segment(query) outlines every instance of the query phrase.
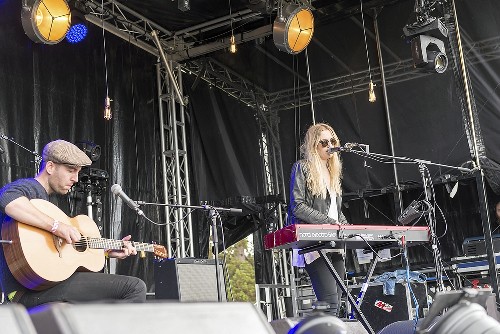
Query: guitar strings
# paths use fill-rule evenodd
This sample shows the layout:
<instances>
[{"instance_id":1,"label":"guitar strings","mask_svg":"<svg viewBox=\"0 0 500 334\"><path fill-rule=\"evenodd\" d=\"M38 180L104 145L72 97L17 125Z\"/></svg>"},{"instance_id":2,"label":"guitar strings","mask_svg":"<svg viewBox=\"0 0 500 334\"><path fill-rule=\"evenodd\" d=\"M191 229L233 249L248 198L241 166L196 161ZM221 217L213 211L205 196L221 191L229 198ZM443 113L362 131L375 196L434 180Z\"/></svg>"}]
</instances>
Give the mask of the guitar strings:
<instances>
[{"instance_id":1,"label":"guitar strings","mask_svg":"<svg viewBox=\"0 0 500 334\"><path fill-rule=\"evenodd\" d=\"M73 243L74 246L79 247L87 247L92 246L92 248L100 248L104 249L107 248L118 249L123 248L124 244L124 240L114 240L103 238L82 236L80 240ZM139 250L148 250L154 248L153 244L133 242L133 246Z\"/></svg>"}]
</instances>

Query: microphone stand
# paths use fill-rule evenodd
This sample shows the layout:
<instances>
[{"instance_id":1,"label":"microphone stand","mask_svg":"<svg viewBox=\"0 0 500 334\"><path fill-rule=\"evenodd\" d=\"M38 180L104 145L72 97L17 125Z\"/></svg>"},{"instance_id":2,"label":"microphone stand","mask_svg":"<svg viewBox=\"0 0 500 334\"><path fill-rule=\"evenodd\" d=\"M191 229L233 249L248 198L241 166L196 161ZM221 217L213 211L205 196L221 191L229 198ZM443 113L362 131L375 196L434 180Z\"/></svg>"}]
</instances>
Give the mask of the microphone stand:
<instances>
[{"instance_id":1,"label":"microphone stand","mask_svg":"<svg viewBox=\"0 0 500 334\"><path fill-rule=\"evenodd\" d=\"M445 165L424 160L399 156L388 155L365 151L361 149L357 150L351 148L347 147L342 151L351 153L380 162L397 163L408 163L417 164L422 177L425 196L427 202L431 204L432 185L429 179L429 173L427 167L429 165L444 167L451 169L455 169L464 172L470 173L475 171L477 169L472 169L461 167ZM436 273L436 277L437 291L444 291L444 287L442 271L442 264L440 251L438 248L438 239L436 233L436 229L437 225L434 210L429 210L428 214L430 234ZM493 288L497 289L497 284L493 283ZM361 144L352 144L355 146L364 146ZM496 279L492 279L492 281L496 281Z\"/></svg>"},{"instance_id":2,"label":"microphone stand","mask_svg":"<svg viewBox=\"0 0 500 334\"><path fill-rule=\"evenodd\" d=\"M24 150L29 152L34 155L35 171L35 176L39 171L40 166L42 159L42 158L38 153L27 148L18 143L12 138L10 138L3 134L0 134L0 138L11 142Z\"/></svg>"},{"instance_id":3,"label":"microphone stand","mask_svg":"<svg viewBox=\"0 0 500 334\"><path fill-rule=\"evenodd\" d=\"M216 279L218 302L222 302L224 299L222 287L222 283L220 277L219 259L218 250L217 218L219 216L218 212L242 213L242 209L233 208L229 208L215 207L208 205L199 206L187 205L176 204L158 203L151 203L140 201L135 201L139 206L143 205L166 206L174 208L200 209L205 211L209 211L209 215L212 225L212 231L214 251L215 265ZM142 216L149 220L142 212L138 207L135 211Z\"/></svg>"}]
</instances>

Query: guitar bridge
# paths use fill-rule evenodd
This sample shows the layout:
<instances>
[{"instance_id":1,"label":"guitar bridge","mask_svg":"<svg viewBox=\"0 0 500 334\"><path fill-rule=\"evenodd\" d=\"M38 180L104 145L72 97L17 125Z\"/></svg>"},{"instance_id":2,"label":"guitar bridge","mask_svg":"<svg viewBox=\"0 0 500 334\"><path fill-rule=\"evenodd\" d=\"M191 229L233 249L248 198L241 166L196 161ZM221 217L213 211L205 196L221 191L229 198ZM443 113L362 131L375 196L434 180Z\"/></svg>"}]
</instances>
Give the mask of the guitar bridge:
<instances>
[{"instance_id":1,"label":"guitar bridge","mask_svg":"<svg viewBox=\"0 0 500 334\"><path fill-rule=\"evenodd\" d=\"M63 241L62 238L58 237L54 235L53 234L53 239L54 245L58 253L60 258L62 258L61 249Z\"/></svg>"}]
</instances>

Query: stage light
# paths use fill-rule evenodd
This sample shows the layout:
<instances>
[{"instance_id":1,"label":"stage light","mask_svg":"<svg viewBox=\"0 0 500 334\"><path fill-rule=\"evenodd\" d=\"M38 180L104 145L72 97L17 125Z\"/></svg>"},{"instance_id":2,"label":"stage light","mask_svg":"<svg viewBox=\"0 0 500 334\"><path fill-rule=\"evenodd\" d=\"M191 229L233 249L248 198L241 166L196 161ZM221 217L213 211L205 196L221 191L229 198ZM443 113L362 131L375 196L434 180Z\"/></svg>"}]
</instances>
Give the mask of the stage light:
<instances>
[{"instance_id":1,"label":"stage light","mask_svg":"<svg viewBox=\"0 0 500 334\"><path fill-rule=\"evenodd\" d=\"M65 0L24 0L21 15L23 28L27 36L36 43L55 44L61 41L65 36L70 26L71 18L70 8Z\"/></svg>"},{"instance_id":2,"label":"stage light","mask_svg":"<svg viewBox=\"0 0 500 334\"><path fill-rule=\"evenodd\" d=\"M292 4L290 4L283 8L275 20L273 26L273 37L274 43L279 50L292 54L296 54L304 50L310 42L312 38L314 30L314 18L312 13L309 8Z\"/></svg>"},{"instance_id":3,"label":"stage light","mask_svg":"<svg viewBox=\"0 0 500 334\"><path fill-rule=\"evenodd\" d=\"M347 334L348 332L347 328L343 321L336 317L331 315L327 315L321 312L301 321L287 333L289 334Z\"/></svg>"},{"instance_id":4,"label":"stage light","mask_svg":"<svg viewBox=\"0 0 500 334\"><path fill-rule=\"evenodd\" d=\"M109 96L106 96L105 100L104 113L104 119L109 120L111 120L112 116L111 105L111 101L112 101Z\"/></svg>"},{"instance_id":5,"label":"stage light","mask_svg":"<svg viewBox=\"0 0 500 334\"><path fill-rule=\"evenodd\" d=\"M491 291L465 288L461 291L440 292L436 293L434 301L427 315L418 325L416 332L418 334L446 334L450 333L457 334L475 334L500 333L500 323L495 319L487 314L488 303L494 307L490 310L496 314L495 297ZM445 309L449 309L443 315L436 319ZM487 302L490 298L491 302Z\"/></svg>"},{"instance_id":6,"label":"stage light","mask_svg":"<svg viewBox=\"0 0 500 334\"><path fill-rule=\"evenodd\" d=\"M417 21L411 24L407 24L403 29L405 35L407 40L411 41L411 48L412 56L415 68L419 68L426 72L440 73L444 73L449 65L444 43L442 39L448 37L448 30L439 18L432 17L422 9L420 9Z\"/></svg>"},{"instance_id":7,"label":"stage light","mask_svg":"<svg viewBox=\"0 0 500 334\"><path fill-rule=\"evenodd\" d=\"M73 44L78 43L85 39L88 33L88 28L86 20L83 14L76 10L71 10L71 25L66 35L66 39L68 42Z\"/></svg>"},{"instance_id":8,"label":"stage light","mask_svg":"<svg viewBox=\"0 0 500 334\"><path fill-rule=\"evenodd\" d=\"M444 73L448 66L448 59L445 52L444 42L436 38L424 35L420 35L412 39L411 44L412 56L415 68L419 68L427 72Z\"/></svg>"},{"instance_id":9,"label":"stage light","mask_svg":"<svg viewBox=\"0 0 500 334\"><path fill-rule=\"evenodd\" d=\"M236 53L237 49L235 41L235 38L233 34L230 38L230 44L229 51L232 53Z\"/></svg>"},{"instance_id":10,"label":"stage light","mask_svg":"<svg viewBox=\"0 0 500 334\"><path fill-rule=\"evenodd\" d=\"M87 141L83 141L79 142L76 142L75 145L79 148L94 162L98 160L100 158L101 154L101 147L98 145L94 143Z\"/></svg>"},{"instance_id":11,"label":"stage light","mask_svg":"<svg viewBox=\"0 0 500 334\"><path fill-rule=\"evenodd\" d=\"M369 87L369 102L373 103L376 102L376 97L374 89L375 85L372 80L370 80Z\"/></svg>"},{"instance_id":12,"label":"stage light","mask_svg":"<svg viewBox=\"0 0 500 334\"><path fill-rule=\"evenodd\" d=\"M190 9L190 0L178 0L178 9L182 11L189 11Z\"/></svg>"}]
</instances>

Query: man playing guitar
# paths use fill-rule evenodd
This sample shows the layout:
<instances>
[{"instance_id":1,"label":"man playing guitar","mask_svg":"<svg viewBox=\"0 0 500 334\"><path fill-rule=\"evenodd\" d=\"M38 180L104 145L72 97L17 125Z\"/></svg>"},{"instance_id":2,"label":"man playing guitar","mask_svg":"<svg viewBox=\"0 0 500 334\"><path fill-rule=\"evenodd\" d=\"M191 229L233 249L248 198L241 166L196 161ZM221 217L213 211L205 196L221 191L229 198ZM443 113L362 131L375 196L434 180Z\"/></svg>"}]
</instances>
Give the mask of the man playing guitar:
<instances>
[{"instance_id":1,"label":"man playing guitar","mask_svg":"<svg viewBox=\"0 0 500 334\"><path fill-rule=\"evenodd\" d=\"M17 180L0 189L0 216L2 222L0 230L5 230L10 222L14 221L21 222L30 228L34 227L55 240L60 240L63 245L74 245L81 242L82 237L81 232L75 227L52 217L45 213L30 201L36 199L49 200L49 195L56 194L66 195L74 183L78 182L78 174L82 166L90 165L91 161L86 154L73 144L63 140L56 140L47 144L44 148L42 154L43 159L40 171L35 178ZM146 298L146 285L141 279L134 277L107 274L96 272L75 272L68 278L42 289L37 285L27 287L16 279L18 275L9 261L10 244L4 244L0 249L0 280L2 290L11 302L18 302L28 307L56 301L71 302L84 302L102 300L124 300L132 302L144 302ZM121 249L107 250L107 256L121 259L138 253L130 240L131 236L129 235L121 240Z\"/></svg>"}]
</instances>

